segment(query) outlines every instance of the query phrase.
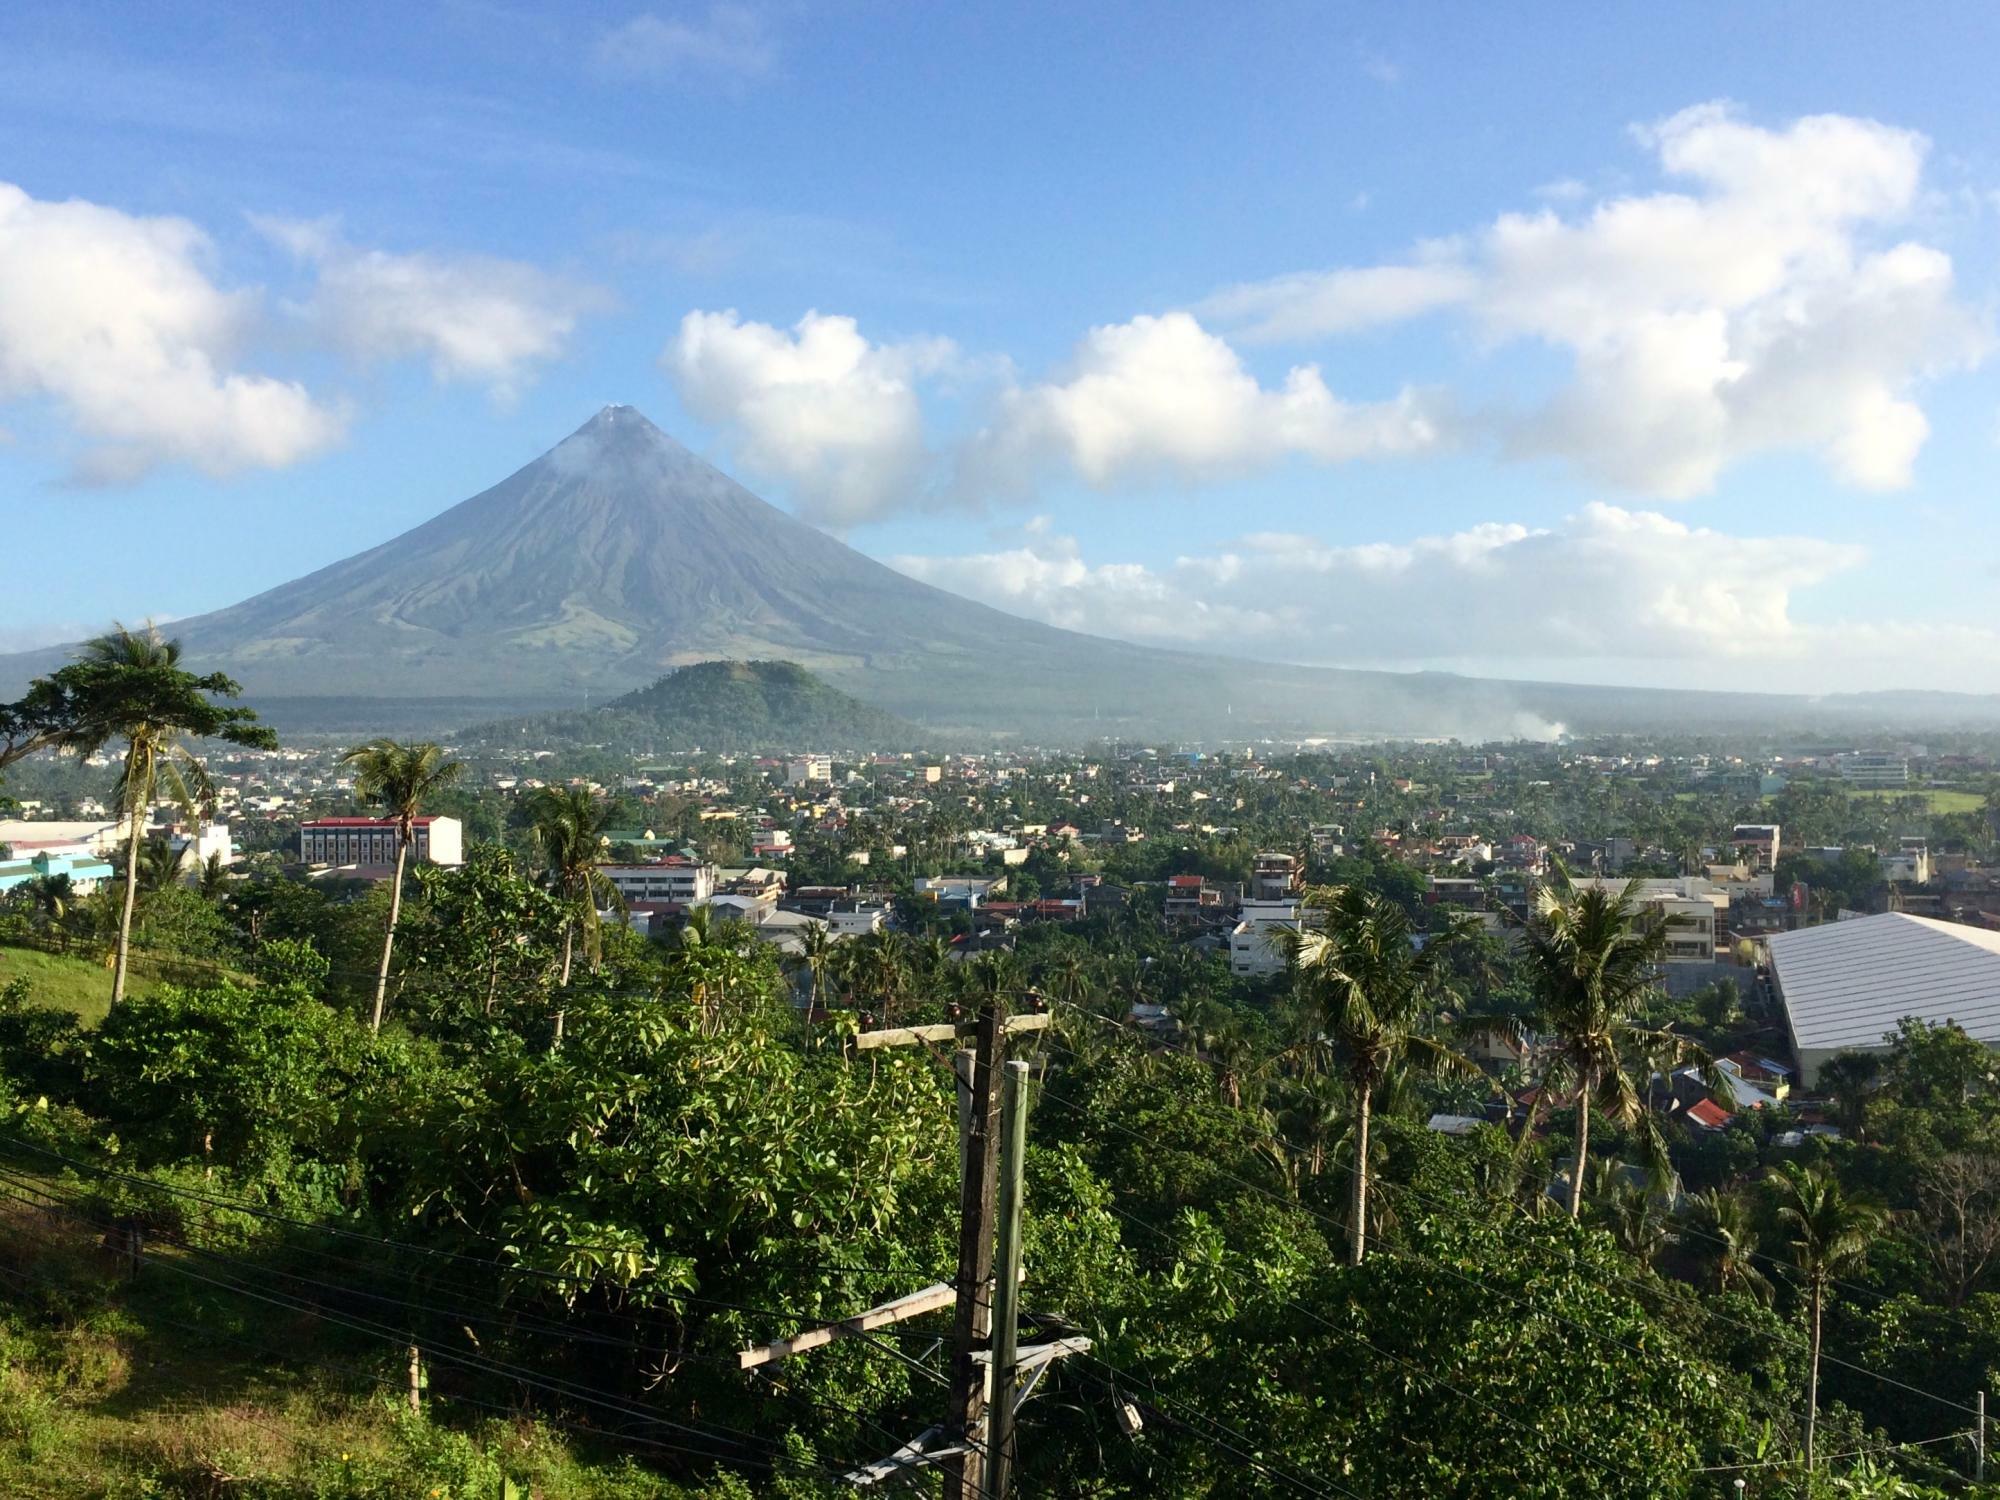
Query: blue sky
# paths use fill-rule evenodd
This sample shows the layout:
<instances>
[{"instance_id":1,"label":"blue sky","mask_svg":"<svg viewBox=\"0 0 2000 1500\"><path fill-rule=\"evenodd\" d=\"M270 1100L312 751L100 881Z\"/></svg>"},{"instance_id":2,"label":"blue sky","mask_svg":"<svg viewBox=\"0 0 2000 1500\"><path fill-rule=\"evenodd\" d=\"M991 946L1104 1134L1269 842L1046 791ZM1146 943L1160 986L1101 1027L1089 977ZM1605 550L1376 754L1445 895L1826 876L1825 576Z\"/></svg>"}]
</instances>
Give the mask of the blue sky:
<instances>
[{"instance_id":1,"label":"blue sky","mask_svg":"<svg viewBox=\"0 0 2000 1500\"><path fill-rule=\"evenodd\" d=\"M746 4L632 6L8 7L0 17L0 646L32 645L122 616L198 614L387 538L533 458L607 402L631 402L766 495L921 577L1060 624L1251 655L1639 683L2000 690L2000 539L1991 492L2000 410L1992 348L2000 168L1990 73L2000 21L1986 6L1603 7Z\"/></svg>"}]
</instances>

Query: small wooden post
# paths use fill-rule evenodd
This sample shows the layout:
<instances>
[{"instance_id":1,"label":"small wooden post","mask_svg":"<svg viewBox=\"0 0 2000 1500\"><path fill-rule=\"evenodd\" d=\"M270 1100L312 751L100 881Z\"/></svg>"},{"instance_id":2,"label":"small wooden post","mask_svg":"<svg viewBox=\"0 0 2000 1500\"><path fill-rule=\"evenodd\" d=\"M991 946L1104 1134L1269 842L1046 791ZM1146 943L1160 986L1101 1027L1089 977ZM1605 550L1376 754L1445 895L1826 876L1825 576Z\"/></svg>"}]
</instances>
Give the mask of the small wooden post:
<instances>
[{"instance_id":1,"label":"small wooden post","mask_svg":"<svg viewBox=\"0 0 2000 1500\"><path fill-rule=\"evenodd\" d=\"M408 1348L408 1402L411 1413L416 1414L421 1413L422 1373L421 1353L419 1346L413 1343Z\"/></svg>"},{"instance_id":2,"label":"small wooden post","mask_svg":"<svg viewBox=\"0 0 2000 1500\"><path fill-rule=\"evenodd\" d=\"M1975 1463L1975 1483L1984 1483L1986 1456L1986 1392L1982 1389L1976 1396Z\"/></svg>"}]
</instances>

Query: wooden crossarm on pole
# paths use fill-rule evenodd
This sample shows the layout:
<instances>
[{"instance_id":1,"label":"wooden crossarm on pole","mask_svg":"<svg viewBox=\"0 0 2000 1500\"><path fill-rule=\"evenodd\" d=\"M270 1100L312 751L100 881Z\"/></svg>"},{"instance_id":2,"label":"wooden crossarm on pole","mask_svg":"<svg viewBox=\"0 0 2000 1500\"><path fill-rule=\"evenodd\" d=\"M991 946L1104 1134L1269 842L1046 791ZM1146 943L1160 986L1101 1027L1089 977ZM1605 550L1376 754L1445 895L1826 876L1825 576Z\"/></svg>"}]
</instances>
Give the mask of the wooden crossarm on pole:
<instances>
[{"instance_id":1,"label":"wooden crossarm on pole","mask_svg":"<svg viewBox=\"0 0 2000 1500\"><path fill-rule=\"evenodd\" d=\"M957 1296L956 1289L949 1284L939 1283L867 1310L850 1318L793 1336L739 1351L739 1369L748 1369L829 1344L841 1338L860 1334L953 1305Z\"/></svg>"},{"instance_id":2,"label":"wooden crossarm on pole","mask_svg":"<svg viewBox=\"0 0 2000 1500\"><path fill-rule=\"evenodd\" d=\"M907 1028L891 1028L857 1033L852 1040L858 1051L891 1047L946 1043L976 1034L976 1020ZM1009 1035L1045 1029L1050 1023L1051 1015L1045 1011L1010 1016L1002 1023L1004 1032Z\"/></svg>"}]
</instances>

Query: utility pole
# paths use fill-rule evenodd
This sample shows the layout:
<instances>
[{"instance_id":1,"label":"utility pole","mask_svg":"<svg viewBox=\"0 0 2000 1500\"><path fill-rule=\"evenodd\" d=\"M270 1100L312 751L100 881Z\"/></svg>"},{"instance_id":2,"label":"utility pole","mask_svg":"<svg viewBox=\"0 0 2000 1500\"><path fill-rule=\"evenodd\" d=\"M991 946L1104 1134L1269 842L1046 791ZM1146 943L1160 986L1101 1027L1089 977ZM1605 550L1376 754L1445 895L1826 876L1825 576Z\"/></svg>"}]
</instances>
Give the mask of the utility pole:
<instances>
[{"instance_id":1,"label":"utility pole","mask_svg":"<svg viewBox=\"0 0 2000 1500\"><path fill-rule=\"evenodd\" d=\"M958 1270L952 1284L939 1283L822 1327L739 1351L739 1367L747 1370L951 1305L954 1309L952 1377L946 1418L884 1458L862 1465L844 1476L856 1488L870 1488L926 1468L940 1469L947 1500L990 1500L1009 1479L1004 1461L996 1475L983 1458L1011 1439L1014 1414L1057 1359L1089 1350L1091 1340L1077 1336L1019 1349L1017 1340L1028 1064L1005 1062L1008 1036L1047 1028L1050 1018L1044 1010L1010 1016L1002 998L983 1003L976 1021L864 1031L852 1039L856 1051L971 1040L974 1045L956 1054L962 1174ZM996 1268L1008 1285L995 1289Z\"/></svg>"},{"instance_id":2,"label":"utility pole","mask_svg":"<svg viewBox=\"0 0 2000 1500\"><path fill-rule=\"evenodd\" d=\"M991 1330L992 1230L997 1194L1001 1070L1005 1062L1007 1030L999 998L988 999L980 1010L974 1040L970 1089L963 1094L962 1170L952 1372L946 1426L967 1437L978 1431L984 1411L986 1372L973 1356L985 1346ZM948 1457L943 1464L943 1500L971 1500L979 1491L980 1455L973 1451Z\"/></svg>"},{"instance_id":3,"label":"utility pole","mask_svg":"<svg viewBox=\"0 0 2000 1500\"><path fill-rule=\"evenodd\" d=\"M1019 1298L1029 1067L1024 1061L1005 1064L1002 1108L992 1323L992 1401L987 1430L986 1500L1006 1500L1012 1475Z\"/></svg>"}]
</instances>

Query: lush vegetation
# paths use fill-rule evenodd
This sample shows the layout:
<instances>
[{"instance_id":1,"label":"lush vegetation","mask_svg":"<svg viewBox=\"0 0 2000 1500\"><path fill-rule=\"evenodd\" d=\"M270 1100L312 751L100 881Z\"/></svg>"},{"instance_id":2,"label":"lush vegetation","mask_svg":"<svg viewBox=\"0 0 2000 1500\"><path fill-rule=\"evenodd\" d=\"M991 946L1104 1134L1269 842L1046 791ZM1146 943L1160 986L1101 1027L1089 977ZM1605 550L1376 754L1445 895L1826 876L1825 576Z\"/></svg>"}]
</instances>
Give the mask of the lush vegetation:
<instances>
[{"instance_id":1,"label":"lush vegetation","mask_svg":"<svg viewBox=\"0 0 2000 1500\"><path fill-rule=\"evenodd\" d=\"M815 1497L942 1417L942 1315L743 1374L733 1353L954 1275L959 1163L955 1079L941 1051L852 1049L860 1017L916 1023L1043 999L1056 1023L1035 1037L1023 1303L1036 1336L1081 1332L1094 1347L1058 1364L1022 1414L1021 1492L1083 1496L1702 1496L1744 1476L1753 1495L1930 1495L1964 1491L1971 1403L2000 1365L2000 1081L1989 1051L1952 1029L1906 1024L1885 1056L1841 1060L1827 1083L1842 1136L1800 1135L1786 1106L1697 1132L1666 1106L1653 1075L1764 1036L1771 1019L1731 991L1670 1003L1648 981L1651 939L1614 895L1550 890L1521 945L1446 924L1418 903L1409 870L1368 844L1317 861L1324 926L1281 980L1252 984L1163 924L1144 893L968 958L935 913L905 901L899 929L783 955L748 930L700 916L658 942L603 922L579 849L607 824L604 802L579 787L521 798L513 843L476 842L465 864L374 886L304 883L268 871L195 883L139 878L63 904L38 891L5 902L0 935L98 957L117 943L128 888L132 956L185 967L86 1019L34 973L0 992L0 1491L59 1495L494 1496L508 1480L543 1496ZM1258 820L1309 817L1325 794L1306 774L1245 778L1234 832L1106 849L1099 863L1135 882L1180 865L1231 871ZM419 807L447 763L433 748L380 744L355 759L381 803ZM949 864L950 815L894 827L884 811L855 836L904 839L912 864ZM1063 812L1058 791L1008 787L1030 816ZM1519 1062L1470 1062L1475 1037L1519 1043ZM1494 1120L1452 1136L1426 1128L1434 1112Z\"/></svg>"}]
</instances>

